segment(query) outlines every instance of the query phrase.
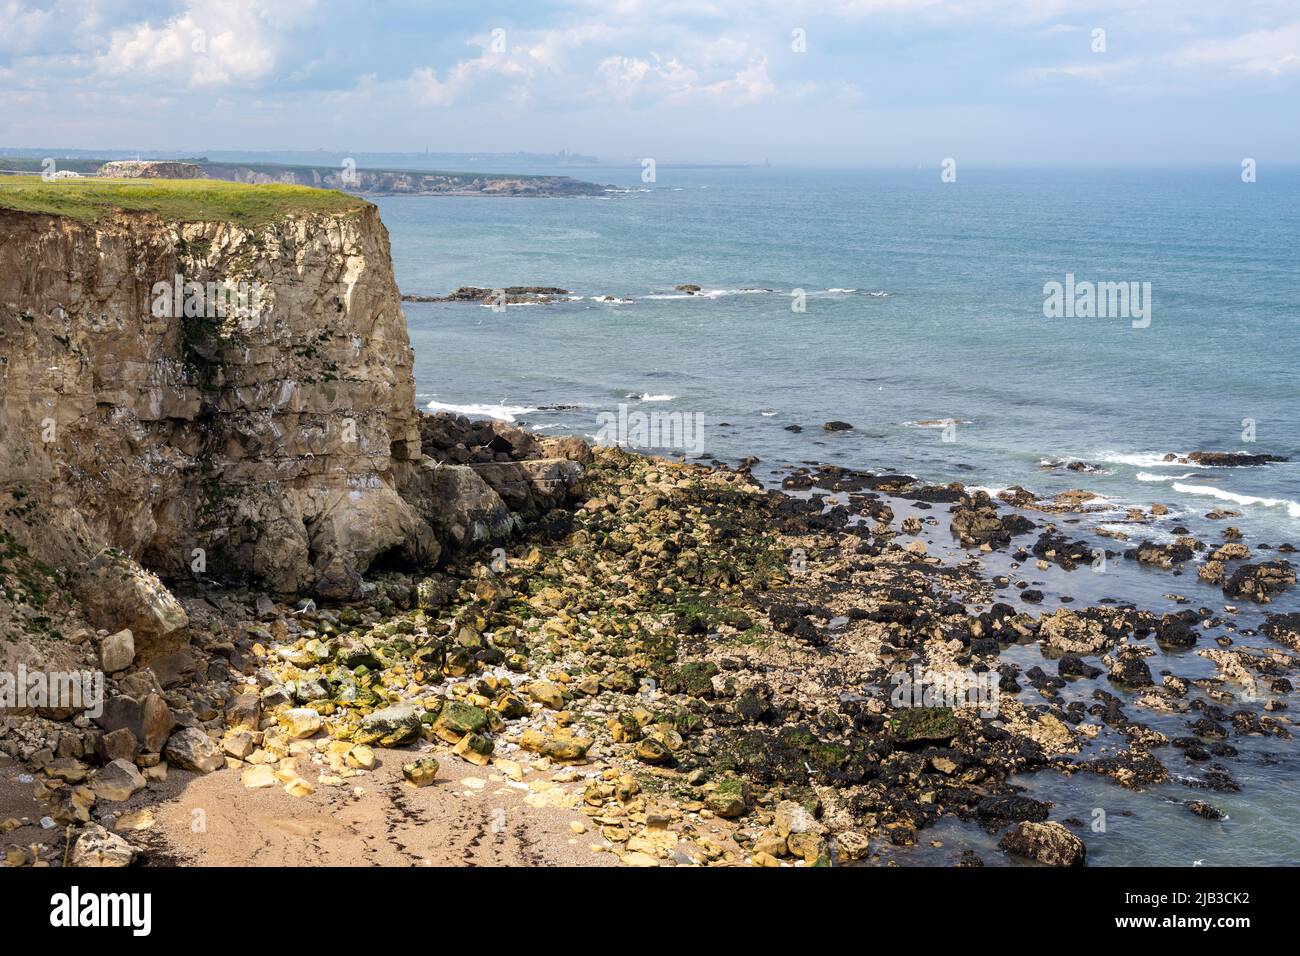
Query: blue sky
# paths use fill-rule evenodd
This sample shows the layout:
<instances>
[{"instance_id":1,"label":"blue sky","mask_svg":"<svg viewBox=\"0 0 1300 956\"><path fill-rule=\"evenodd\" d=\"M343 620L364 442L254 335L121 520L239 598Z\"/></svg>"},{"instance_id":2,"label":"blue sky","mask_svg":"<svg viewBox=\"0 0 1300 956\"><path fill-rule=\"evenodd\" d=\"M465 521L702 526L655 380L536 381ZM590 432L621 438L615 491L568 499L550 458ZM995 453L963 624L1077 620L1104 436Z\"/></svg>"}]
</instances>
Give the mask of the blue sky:
<instances>
[{"instance_id":1,"label":"blue sky","mask_svg":"<svg viewBox=\"0 0 1300 956\"><path fill-rule=\"evenodd\" d=\"M1237 163L1246 155L1270 163L1300 162L1300 9L1295 0L950 0L577 0L441 3L273 0L198 0L163 2L0 0L0 143L7 146L178 150L281 149L582 152L618 162L654 156L660 162L762 162L805 165L929 164L949 155L976 164L1107 163Z\"/></svg>"}]
</instances>

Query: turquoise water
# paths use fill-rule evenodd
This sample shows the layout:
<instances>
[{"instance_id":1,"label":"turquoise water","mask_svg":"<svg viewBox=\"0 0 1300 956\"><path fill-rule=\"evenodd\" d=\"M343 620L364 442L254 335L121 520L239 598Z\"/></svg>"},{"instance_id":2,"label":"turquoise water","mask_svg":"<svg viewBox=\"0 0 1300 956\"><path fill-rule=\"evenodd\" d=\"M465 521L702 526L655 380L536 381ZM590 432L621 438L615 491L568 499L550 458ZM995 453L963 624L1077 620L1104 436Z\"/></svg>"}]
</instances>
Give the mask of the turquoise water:
<instances>
[{"instance_id":1,"label":"turquoise water","mask_svg":"<svg viewBox=\"0 0 1300 956\"><path fill-rule=\"evenodd\" d=\"M1300 170L1264 171L1258 183L1242 184L1234 170L960 171L957 183L941 183L937 171L660 170L657 183L644 187L636 170L601 171L588 177L634 190L605 199L543 200L399 197L379 199L404 293L443 293L459 285L558 285L584 297L581 301L494 311L474 304L406 304L421 400L506 414L541 430L596 434L598 414L628 401L633 409L702 413L706 456L735 460L751 454L775 464L813 459L851 466L906 469L931 480L1050 491L1083 486L1123 504L1169 504L1168 528L1221 506L1246 512L1235 524L1264 539L1300 541L1300 464L1227 471L1165 465L1162 454L1210 448L1300 456L1296 370L1300 342ZM1128 318L1044 318L1044 283L1082 280L1151 283L1151 326L1135 329ZM1094 474L1041 470L1049 459L1082 459L1103 467ZM829 436L819 427L830 418L849 421L856 430ZM699 284L708 295L683 298L672 290L681 283ZM956 419L956 431L907 424L932 419ZM806 290L806 312L791 311L794 289ZM632 299L623 305L594 302L596 294ZM1245 419L1254 421L1255 442L1242 441Z\"/></svg>"},{"instance_id":2,"label":"turquoise water","mask_svg":"<svg viewBox=\"0 0 1300 956\"><path fill-rule=\"evenodd\" d=\"M960 171L958 183L942 184L936 171L670 170L645 187L637 169L587 175L628 189L607 199L539 200L398 197L377 200L390 232L398 281L405 293L440 294L459 286L559 285L581 300L495 311L475 304L406 304L420 402L514 420L537 432L597 435L601 413L635 410L702 414L705 458L762 458L754 474L774 481L781 466L811 461L910 473L994 489L1020 484L1043 493L1082 487L1106 496L1115 511L1066 526L1072 536L1135 505L1167 504L1171 514L1133 536L1168 540L1180 523L1216 542L1224 524L1203 518L1213 507L1234 508L1248 545L1300 543L1300 462L1236 469L1197 468L1160 461L1165 453L1222 449L1300 457L1300 170L1262 171L1260 182L1243 185L1232 165L1222 170ZM1051 818L1091 822L1098 807L1109 815L1106 832L1084 833L1092 862L1113 865L1271 864L1300 862L1300 767L1293 742L1232 736L1241 757L1223 762L1244 786L1237 794L1206 793L1171 782L1135 795L1098 776L1041 773L1019 782L1056 805ZM1224 595L1187 572L1177 577L1120 563L1120 574L1023 571L1052 610L1066 593L1082 604L1108 596L1160 612L1179 609L1170 591L1217 610ZM1151 325L1136 329L1129 318L1044 318L1044 283L1083 280L1151 283ZM945 862L970 845L990 863L1005 862L990 834L949 819L909 850L889 851L903 862ZM1158 653L1151 670L1207 677L1214 667L1194 654ZM1130 705L1129 715L1179 737L1197 713L1170 718ZM1211 823L1193 816L1180 802L1200 798L1226 810L1229 820ZM1009 650L1007 659L1056 672L1033 645ZM1200 772L1167 746L1156 753L1176 775ZM1100 469L1083 474L1042 464L1078 458ZM944 523L928 535L932 552L953 548ZM1257 627L1264 608L1245 606L1235 620ZM854 430L829 434L820 426L831 418L851 422ZM1295 589L1266 610L1300 609ZM679 283L699 284L705 295L687 297L673 291ZM806 312L790 309L796 288L806 292ZM955 419L955 431L914 423ZM1066 699L1092 693L1088 681ZM1241 644L1270 643L1237 634Z\"/></svg>"}]
</instances>

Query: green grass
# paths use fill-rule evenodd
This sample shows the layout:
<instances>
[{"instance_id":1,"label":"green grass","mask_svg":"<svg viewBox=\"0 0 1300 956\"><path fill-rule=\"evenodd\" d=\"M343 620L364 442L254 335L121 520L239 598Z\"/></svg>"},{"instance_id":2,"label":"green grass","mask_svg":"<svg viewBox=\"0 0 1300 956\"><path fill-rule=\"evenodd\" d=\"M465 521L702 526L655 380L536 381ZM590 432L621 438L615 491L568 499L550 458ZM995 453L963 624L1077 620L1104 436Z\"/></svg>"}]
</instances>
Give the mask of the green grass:
<instances>
[{"instance_id":1,"label":"green grass","mask_svg":"<svg viewBox=\"0 0 1300 956\"><path fill-rule=\"evenodd\" d=\"M281 220L291 215L348 213L369 205L365 200L332 190L290 185L253 185L213 180L69 179L44 182L37 176L0 177L0 208L70 218L91 223L119 211L152 213L169 222L225 221L246 227L256 227Z\"/></svg>"}]
</instances>

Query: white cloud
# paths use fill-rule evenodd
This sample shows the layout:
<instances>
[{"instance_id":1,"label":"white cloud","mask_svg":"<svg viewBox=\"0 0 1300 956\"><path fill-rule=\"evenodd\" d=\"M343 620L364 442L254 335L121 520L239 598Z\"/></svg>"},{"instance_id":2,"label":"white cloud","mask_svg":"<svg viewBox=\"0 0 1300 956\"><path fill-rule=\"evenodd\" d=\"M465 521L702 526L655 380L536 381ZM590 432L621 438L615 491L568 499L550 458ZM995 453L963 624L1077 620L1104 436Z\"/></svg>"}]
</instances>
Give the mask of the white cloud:
<instances>
[{"instance_id":1,"label":"white cloud","mask_svg":"<svg viewBox=\"0 0 1300 956\"><path fill-rule=\"evenodd\" d=\"M274 72L283 49L283 32L307 12L311 2L282 5L251 0L189 0L184 12L170 18L157 27L146 21L112 31L107 50L94 57L94 71L103 77L142 77L169 80L196 87L217 87L249 84L269 78Z\"/></svg>"},{"instance_id":2,"label":"white cloud","mask_svg":"<svg viewBox=\"0 0 1300 956\"><path fill-rule=\"evenodd\" d=\"M616 55L606 58L598 64L597 71L604 80L608 92L617 99L627 101L636 98L648 101L662 101L677 105L698 101L713 101L721 105L741 106L759 102L776 94L778 88L768 75L766 56L754 55L746 62L739 64L731 63L722 71L709 71L709 75L673 56L651 54L648 59Z\"/></svg>"},{"instance_id":3,"label":"white cloud","mask_svg":"<svg viewBox=\"0 0 1300 956\"><path fill-rule=\"evenodd\" d=\"M1184 67L1223 66L1246 74L1276 76L1289 72L1300 70L1300 22L1269 30L1258 30L1221 42L1201 42L1184 47L1171 58L1175 65Z\"/></svg>"},{"instance_id":4,"label":"white cloud","mask_svg":"<svg viewBox=\"0 0 1300 956\"><path fill-rule=\"evenodd\" d=\"M1023 71L1022 75L1035 80L1049 79L1061 77L1086 81L1098 84L1105 84L1123 76L1131 76L1140 66L1140 62L1133 58L1109 60L1097 56L1093 60L1045 67L1032 68Z\"/></svg>"},{"instance_id":5,"label":"white cloud","mask_svg":"<svg viewBox=\"0 0 1300 956\"><path fill-rule=\"evenodd\" d=\"M26 4L12 0L0 4L0 52L11 54L27 54L51 36L57 21L56 12L52 9L28 9Z\"/></svg>"}]
</instances>

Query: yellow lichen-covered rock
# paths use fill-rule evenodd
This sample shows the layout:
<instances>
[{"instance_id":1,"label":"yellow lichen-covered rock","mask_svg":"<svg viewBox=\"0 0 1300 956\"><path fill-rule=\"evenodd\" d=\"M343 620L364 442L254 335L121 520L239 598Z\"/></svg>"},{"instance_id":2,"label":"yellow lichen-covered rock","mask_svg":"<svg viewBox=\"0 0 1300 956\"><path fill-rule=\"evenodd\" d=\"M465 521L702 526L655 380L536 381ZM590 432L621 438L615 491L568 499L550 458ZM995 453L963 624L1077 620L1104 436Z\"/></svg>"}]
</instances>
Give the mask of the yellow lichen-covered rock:
<instances>
[{"instance_id":1,"label":"yellow lichen-covered rock","mask_svg":"<svg viewBox=\"0 0 1300 956\"><path fill-rule=\"evenodd\" d=\"M291 708L280 713L277 718L279 724L290 739L299 740L311 737L320 731L323 722L321 716L316 710L309 708Z\"/></svg>"},{"instance_id":2,"label":"yellow lichen-covered rock","mask_svg":"<svg viewBox=\"0 0 1300 956\"><path fill-rule=\"evenodd\" d=\"M556 735L552 737L530 728L521 735L519 743L521 748L538 753L556 760L577 760L585 756L593 741L588 738Z\"/></svg>"},{"instance_id":3,"label":"yellow lichen-covered rock","mask_svg":"<svg viewBox=\"0 0 1300 956\"><path fill-rule=\"evenodd\" d=\"M422 788L431 784L435 781L439 768L439 762L434 757L425 757L403 765L402 769L403 775L407 782L418 788Z\"/></svg>"}]
</instances>

